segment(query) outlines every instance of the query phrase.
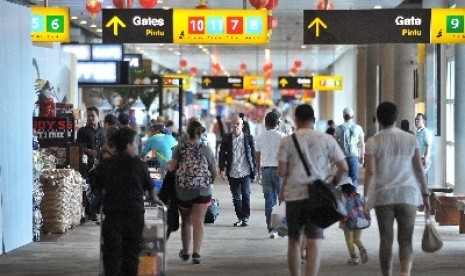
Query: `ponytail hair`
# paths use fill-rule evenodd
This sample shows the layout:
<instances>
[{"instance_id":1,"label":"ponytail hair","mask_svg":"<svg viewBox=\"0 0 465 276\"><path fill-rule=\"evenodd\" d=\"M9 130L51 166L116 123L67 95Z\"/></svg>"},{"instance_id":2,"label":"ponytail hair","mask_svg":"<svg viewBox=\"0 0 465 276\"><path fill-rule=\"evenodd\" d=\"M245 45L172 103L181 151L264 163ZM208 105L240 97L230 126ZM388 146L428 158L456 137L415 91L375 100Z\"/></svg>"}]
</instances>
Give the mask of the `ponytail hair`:
<instances>
[{"instance_id":1,"label":"ponytail hair","mask_svg":"<svg viewBox=\"0 0 465 276\"><path fill-rule=\"evenodd\" d=\"M187 132L189 139L200 139L201 135L206 132L206 128L202 126L202 125L199 121L195 120L191 120L193 121L190 121L187 127Z\"/></svg>"}]
</instances>

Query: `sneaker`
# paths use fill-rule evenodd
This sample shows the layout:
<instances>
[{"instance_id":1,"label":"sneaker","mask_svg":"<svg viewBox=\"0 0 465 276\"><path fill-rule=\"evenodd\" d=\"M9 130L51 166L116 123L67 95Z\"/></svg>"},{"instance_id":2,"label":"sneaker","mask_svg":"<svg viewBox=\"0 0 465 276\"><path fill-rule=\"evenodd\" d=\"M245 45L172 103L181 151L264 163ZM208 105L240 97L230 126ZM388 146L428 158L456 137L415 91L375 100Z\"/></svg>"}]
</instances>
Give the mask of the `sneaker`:
<instances>
[{"instance_id":1,"label":"sneaker","mask_svg":"<svg viewBox=\"0 0 465 276\"><path fill-rule=\"evenodd\" d=\"M241 226L244 227L251 225L250 224L248 219L246 218L242 220L242 222Z\"/></svg>"},{"instance_id":2,"label":"sneaker","mask_svg":"<svg viewBox=\"0 0 465 276\"><path fill-rule=\"evenodd\" d=\"M238 227L242 226L243 221L241 220L238 221L233 224L234 226Z\"/></svg>"},{"instance_id":3,"label":"sneaker","mask_svg":"<svg viewBox=\"0 0 465 276\"><path fill-rule=\"evenodd\" d=\"M367 253L365 248L364 247L360 247L362 248L359 248L360 258L361 256L361 262L363 263L367 263L368 259Z\"/></svg>"},{"instance_id":4,"label":"sneaker","mask_svg":"<svg viewBox=\"0 0 465 276\"><path fill-rule=\"evenodd\" d=\"M274 239L278 237L278 232L276 230L272 230L270 233L270 234L269 238L272 239Z\"/></svg>"},{"instance_id":5,"label":"sneaker","mask_svg":"<svg viewBox=\"0 0 465 276\"><path fill-rule=\"evenodd\" d=\"M356 265L360 262L359 261L358 257L351 257L348 261L348 263L346 264L352 265Z\"/></svg>"},{"instance_id":6,"label":"sneaker","mask_svg":"<svg viewBox=\"0 0 465 276\"><path fill-rule=\"evenodd\" d=\"M201 256L199 254L194 252L192 255L192 260L193 264L200 264L201 262Z\"/></svg>"},{"instance_id":7,"label":"sneaker","mask_svg":"<svg viewBox=\"0 0 465 276\"><path fill-rule=\"evenodd\" d=\"M188 261L190 257L190 255L188 254L184 254L184 252L182 248L179 253L179 258L183 261Z\"/></svg>"}]
</instances>

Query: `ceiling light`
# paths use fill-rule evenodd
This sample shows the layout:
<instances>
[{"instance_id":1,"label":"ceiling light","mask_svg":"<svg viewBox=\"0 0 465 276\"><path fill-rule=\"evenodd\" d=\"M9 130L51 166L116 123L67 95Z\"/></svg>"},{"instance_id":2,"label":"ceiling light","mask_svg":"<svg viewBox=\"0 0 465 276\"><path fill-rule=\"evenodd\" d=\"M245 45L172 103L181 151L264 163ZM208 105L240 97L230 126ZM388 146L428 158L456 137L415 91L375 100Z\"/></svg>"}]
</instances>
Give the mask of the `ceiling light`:
<instances>
[{"instance_id":1,"label":"ceiling light","mask_svg":"<svg viewBox=\"0 0 465 276\"><path fill-rule=\"evenodd\" d=\"M375 4L374 9L382 9L382 6L380 5L376 5Z\"/></svg>"},{"instance_id":2,"label":"ceiling light","mask_svg":"<svg viewBox=\"0 0 465 276\"><path fill-rule=\"evenodd\" d=\"M165 6L161 9L168 10L171 8L167 6Z\"/></svg>"},{"instance_id":3,"label":"ceiling light","mask_svg":"<svg viewBox=\"0 0 465 276\"><path fill-rule=\"evenodd\" d=\"M96 24L92 24L91 23L90 28L97 28L97 25Z\"/></svg>"},{"instance_id":4,"label":"ceiling light","mask_svg":"<svg viewBox=\"0 0 465 276\"><path fill-rule=\"evenodd\" d=\"M158 0L157 3L160 4L164 3L164 1L162 0Z\"/></svg>"},{"instance_id":5,"label":"ceiling light","mask_svg":"<svg viewBox=\"0 0 465 276\"><path fill-rule=\"evenodd\" d=\"M301 49L306 49L308 47L305 45L301 45Z\"/></svg>"},{"instance_id":6,"label":"ceiling light","mask_svg":"<svg viewBox=\"0 0 465 276\"><path fill-rule=\"evenodd\" d=\"M69 19L73 20L77 20L78 18L78 16L71 16L71 18Z\"/></svg>"},{"instance_id":7,"label":"ceiling light","mask_svg":"<svg viewBox=\"0 0 465 276\"><path fill-rule=\"evenodd\" d=\"M101 28L97 28L99 29L96 29L97 34L98 33L102 33L102 29Z\"/></svg>"},{"instance_id":8,"label":"ceiling light","mask_svg":"<svg viewBox=\"0 0 465 276\"><path fill-rule=\"evenodd\" d=\"M82 20L81 19L80 24L83 25L87 24L87 20Z\"/></svg>"},{"instance_id":9,"label":"ceiling light","mask_svg":"<svg viewBox=\"0 0 465 276\"><path fill-rule=\"evenodd\" d=\"M169 51L173 51L173 48L169 47L171 48L168 48Z\"/></svg>"},{"instance_id":10,"label":"ceiling light","mask_svg":"<svg viewBox=\"0 0 465 276\"><path fill-rule=\"evenodd\" d=\"M183 72L181 70L177 70L177 74L181 74Z\"/></svg>"}]
</instances>

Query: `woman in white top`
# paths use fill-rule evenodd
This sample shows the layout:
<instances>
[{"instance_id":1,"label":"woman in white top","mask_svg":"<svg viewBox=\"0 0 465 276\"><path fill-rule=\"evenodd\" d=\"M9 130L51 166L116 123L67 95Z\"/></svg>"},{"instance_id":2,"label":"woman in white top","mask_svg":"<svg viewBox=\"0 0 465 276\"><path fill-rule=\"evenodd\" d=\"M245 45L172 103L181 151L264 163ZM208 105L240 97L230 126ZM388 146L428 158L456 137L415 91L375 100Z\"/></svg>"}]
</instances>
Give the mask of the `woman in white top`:
<instances>
[{"instance_id":1,"label":"woman in white top","mask_svg":"<svg viewBox=\"0 0 465 276\"><path fill-rule=\"evenodd\" d=\"M393 103L385 102L379 105L377 109L377 115L381 131L369 139L366 146L365 159L366 168L364 193L367 212L371 208L375 208L380 236L380 264L383 276L392 276L392 259L393 229L394 219L398 225L399 254L401 270L400 276L406 276L410 275L413 260L412 239L417 206L424 205L424 211L429 213L429 194L422 166L421 155L414 136L395 127L395 122L397 118L397 107Z\"/></svg>"}]
</instances>

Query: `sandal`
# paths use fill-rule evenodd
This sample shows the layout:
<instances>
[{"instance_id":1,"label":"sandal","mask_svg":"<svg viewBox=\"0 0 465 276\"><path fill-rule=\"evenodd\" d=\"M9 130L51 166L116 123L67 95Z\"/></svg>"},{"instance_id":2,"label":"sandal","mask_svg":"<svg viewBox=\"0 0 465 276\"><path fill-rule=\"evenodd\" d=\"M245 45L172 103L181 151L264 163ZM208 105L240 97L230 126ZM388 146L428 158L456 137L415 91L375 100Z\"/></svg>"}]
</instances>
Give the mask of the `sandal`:
<instances>
[{"instance_id":1,"label":"sandal","mask_svg":"<svg viewBox=\"0 0 465 276\"><path fill-rule=\"evenodd\" d=\"M348 260L347 264L352 265L356 265L360 262L359 261L358 257L352 257Z\"/></svg>"},{"instance_id":2,"label":"sandal","mask_svg":"<svg viewBox=\"0 0 465 276\"><path fill-rule=\"evenodd\" d=\"M179 258L183 261L188 261L190 257L190 255L188 254L184 254L184 250L182 248L179 253Z\"/></svg>"}]
</instances>

